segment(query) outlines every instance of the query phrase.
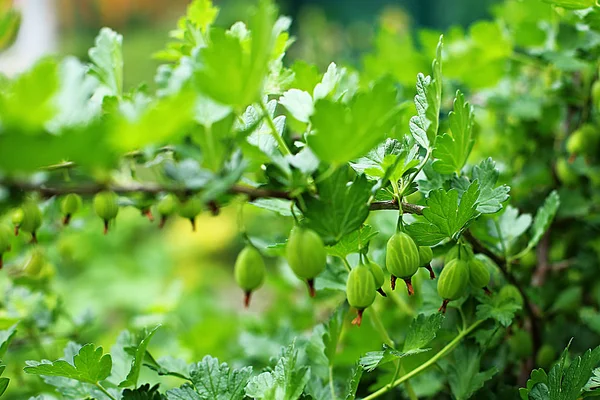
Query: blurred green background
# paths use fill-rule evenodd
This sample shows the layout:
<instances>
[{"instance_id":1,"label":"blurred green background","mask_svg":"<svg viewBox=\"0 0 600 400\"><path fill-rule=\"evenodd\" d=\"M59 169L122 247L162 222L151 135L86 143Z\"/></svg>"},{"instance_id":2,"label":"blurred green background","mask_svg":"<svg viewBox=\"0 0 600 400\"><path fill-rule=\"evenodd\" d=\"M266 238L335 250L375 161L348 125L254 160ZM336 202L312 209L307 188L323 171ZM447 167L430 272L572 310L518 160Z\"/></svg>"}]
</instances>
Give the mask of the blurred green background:
<instances>
[{"instance_id":1,"label":"blurred green background","mask_svg":"<svg viewBox=\"0 0 600 400\"><path fill-rule=\"evenodd\" d=\"M331 61L348 64L360 63L360 55L372 48L377 28L383 24L391 28L400 35L412 34L416 28L430 28L442 30L455 25L467 26L477 19L489 17L491 8L499 0L456 0L451 2L443 0L278 0L281 14L293 17L292 33L297 40L290 50L286 59L290 62L297 58L317 64L323 71ZM187 1L177 0L57 0L59 9L59 49L62 54L73 54L84 59L100 27L109 26L124 34L125 82L128 88L144 82L151 84L158 62L149 59L148 55L163 48L169 31L174 28L177 18L184 13ZM221 8L217 23L227 27L245 15L252 2L244 0L215 0L215 5Z\"/></svg>"}]
</instances>

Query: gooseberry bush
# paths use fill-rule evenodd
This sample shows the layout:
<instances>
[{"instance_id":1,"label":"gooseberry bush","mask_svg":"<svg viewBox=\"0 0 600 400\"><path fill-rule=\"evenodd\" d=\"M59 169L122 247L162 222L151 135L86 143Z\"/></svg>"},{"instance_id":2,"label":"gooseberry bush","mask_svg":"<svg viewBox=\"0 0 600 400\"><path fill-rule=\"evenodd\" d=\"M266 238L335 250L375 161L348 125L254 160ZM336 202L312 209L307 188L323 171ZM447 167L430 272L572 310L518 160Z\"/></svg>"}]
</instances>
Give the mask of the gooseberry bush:
<instances>
[{"instance_id":1,"label":"gooseberry bush","mask_svg":"<svg viewBox=\"0 0 600 400\"><path fill-rule=\"evenodd\" d=\"M443 32L421 31L415 37L398 34L390 24L381 27L372 50L357 66L330 64L324 74L308 62L283 58L294 40L288 33L291 22L268 0L260 0L246 21L224 28L213 25L219 11L209 0L194 0L164 49L154 56L164 63L157 69L155 92L143 85L124 91L122 36L108 28L102 29L89 53L89 64L73 58L45 58L17 77L0 79L0 253L4 262L0 322L0 355L8 364L0 366L0 393L7 398L132 400L265 399L528 399L571 400L600 395L600 282L597 278L600 186L600 80L600 10L592 0L507 1L492 10L494 18ZM235 207L242 249L230 266L229 280L240 287L227 293L242 308L275 308L274 326L285 317L305 319L296 302L314 310L310 330L301 322L289 333L276 326L245 338L240 354L224 362L206 353L199 361L184 353L158 357L151 338L170 327L148 323L139 331L123 331L109 351L79 333L90 320L73 318L53 282L68 262L63 251L56 251L61 236L87 225L106 234L92 237L100 245L118 232L121 213L134 209L161 229L182 218L192 222L188 229L212 235L199 221L198 214L215 215ZM296 295L291 302L267 294L271 284ZM260 210L259 227L246 227L248 210ZM101 291L116 283L118 276L97 275ZM201 342L205 337L197 334L186 339ZM215 331L226 320L215 318Z\"/></svg>"}]
</instances>

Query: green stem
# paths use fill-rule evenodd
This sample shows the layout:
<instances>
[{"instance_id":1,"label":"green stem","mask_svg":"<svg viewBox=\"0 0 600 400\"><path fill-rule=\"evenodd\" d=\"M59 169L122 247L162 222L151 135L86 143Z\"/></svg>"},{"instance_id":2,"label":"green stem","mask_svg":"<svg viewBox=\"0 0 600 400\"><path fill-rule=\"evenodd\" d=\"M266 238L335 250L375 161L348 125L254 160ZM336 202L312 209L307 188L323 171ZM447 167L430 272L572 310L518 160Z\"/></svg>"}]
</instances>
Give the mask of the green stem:
<instances>
[{"instance_id":1,"label":"green stem","mask_svg":"<svg viewBox=\"0 0 600 400\"><path fill-rule=\"evenodd\" d=\"M336 396L334 383L333 376L333 367L331 364L329 367L329 384L331 392L332 400L336 400L337 398Z\"/></svg>"},{"instance_id":2,"label":"green stem","mask_svg":"<svg viewBox=\"0 0 600 400\"><path fill-rule=\"evenodd\" d=\"M271 129L271 133L274 138L277 142L279 149L283 155L290 155L292 154L282 137L280 136L274 123L274 121L267 108L263 100L260 101L260 106L263 112L270 129Z\"/></svg>"},{"instance_id":3,"label":"green stem","mask_svg":"<svg viewBox=\"0 0 600 400\"><path fill-rule=\"evenodd\" d=\"M402 190L403 191L411 185L414 181L419 173L420 173L431 156L432 152L431 148L428 148L426 154L424 158L418 167L417 170L411 177L403 187Z\"/></svg>"},{"instance_id":4,"label":"green stem","mask_svg":"<svg viewBox=\"0 0 600 400\"><path fill-rule=\"evenodd\" d=\"M350 272L352 268L351 267L346 257L343 257L341 258L345 266L348 271L349 272Z\"/></svg>"},{"instance_id":5,"label":"green stem","mask_svg":"<svg viewBox=\"0 0 600 400\"><path fill-rule=\"evenodd\" d=\"M377 311L373 306L369 308L374 327L380 335L385 344L393 348L394 344L381 320Z\"/></svg>"},{"instance_id":6,"label":"green stem","mask_svg":"<svg viewBox=\"0 0 600 400\"><path fill-rule=\"evenodd\" d=\"M399 385L407 381L417 375L426 370L454 349L455 346L459 344L461 340L477 328L484 320L479 320L474 323L468 328L462 331L449 343L430 359L405 375L394 381L391 387L387 385L367 396L362 400L372 400L388 392L391 388Z\"/></svg>"},{"instance_id":7,"label":"green stem","mask_svg":"<svg viewBox=\"0 0 600 400\"><path fill-rule=\"evenodd\" d=\"M118 400L113 396L98 382L97 383L96 381L95 386L108 397L112 400Z\"/></svg>"}]
</instances>

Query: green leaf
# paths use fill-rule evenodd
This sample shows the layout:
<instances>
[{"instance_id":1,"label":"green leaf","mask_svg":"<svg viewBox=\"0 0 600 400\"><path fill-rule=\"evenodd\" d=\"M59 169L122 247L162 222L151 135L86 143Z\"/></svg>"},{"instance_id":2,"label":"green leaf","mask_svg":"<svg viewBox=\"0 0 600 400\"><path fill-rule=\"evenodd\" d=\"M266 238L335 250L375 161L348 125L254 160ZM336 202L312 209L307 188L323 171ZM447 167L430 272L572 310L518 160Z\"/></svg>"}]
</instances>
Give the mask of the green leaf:
<instances>
[{"instance_id":1,"label":"green leaf","mask_svg":"<svg viewBox=\"0 0 600 400\"><path fill-rule=\"evenodd\" d=\"M369 91L359 93L347 103L325 99L318 99L314 106L314 113L310 119L313 129L307 140L309 146L320 160L338 166L363 155L379 143L391 129L397 113L396 96L396 90L392 82L385 80L377 82Z\"/></svg>"},{"instance_id":2,"label":"green leaf","mask_svg":"<svg viewBox=\"0 0 600 400\"><path fill-rule=\"evenodd\" d=\"M501 297L497 292L491 296L483 295L478 295L477 298L482 303L478 305L476 311L476 317L481 320L490 318L495 320L503 326L507 327L512 323L515 313L523 307L513 298Z\"/></svg>"},{"instance_id":3,"label":"green leaf","mask_svg":"<svg viewBox=\"0 0 600 400\"><path fill-rule=\"evenodd\" d=\"M3 378L0 378L0 396L2 396L6 391L10 382L10 379L5 377L1 377Z\"/></svg>"},{"instance_id":4,"label":"green leaf","mask_svg":"<svg viewBox=\"0 0 600 400\"><path fill-rule=\"evenodd\" d=\"M533 218L528 214L523 214L519 215L519 211L515 208L509 205L503 214L499 217L497 221L491 220L487 221L489 235L500 243L497 247L503 253L511 254L510 250L518 238L525 233L530 226Z\"/></svg>"},{"instance_id":5,"label":"green leaf","mask_svg":"<svg viewBox=\"0 0 600 400\"><path fill-rule=\"evenodd\" d=\"M584 354L573 359L567 368L565 368L565 363L567 355L568 347L564 351L558 363L554 364L548 375L548 384L550 395L550 400L577 400L580 396L583 389L591 376L594 369L600 361L600 346L593 350L589 349Z\"/></svg>"},{"instance_id":6,"label":"green leaf","mask_svg":"<svg viewBox=\"0 0 600 400\"><path fill-rule=\"evenodd\" d=\"M218 359L209 356L205 356L202 361L198 363L191 369L190 374L191 380L198 392L201 398L215 400L241 400L244 396L244 389L250 378L252 371L252 367L247 367L231 370L229 366L225 363L219 364Z\"/></svg>"},{"instance_id":7,"label":"green leaf","mask_svg":"<svg viewBox=\"0 0 600 400\"><path fill-rule=\"evenodd\" d=\"M297 367L297 360L298 354L294 343L283 350L277 364L272 372L265 372L252 378L246 387L246 395L255 399L284 400L296 400L301 396L305 386L310 378L310 370L306 367Z\"/></svg>"},{"instance_id":8,"label":"green leaf","mask_svg":"<svg viewBox=\"0 0 600 400\"><path fill-rule=\"evenodd\" d=\"M543 205L538 210L533 221L532 232L532 236L527 246L527 248L524 252L528 251L535 247L549 227L556 214L560 204L560 199L556 191L552 191L545 200Z\"/></svg>"},{"instance_id":9,"label":"green leaf","mask_svg":"<svg viewBox=\"0 0 600 400\"><path fill-rule=\"evenodd\" d=\"M214 22L219 12L218 8L213 6L212 0L195 0L188 5L187 11L186 15L188 20L196 26L201 29L202 32L206 32L211 24Z\"/></svg>"},{"instance_id":10,"label":"green leaf","mask_svg":"<svg viewBox=\"0 0 600 400\"><path fill-rule=\"evenodd\" d=\"M52 362L45 360L41 362L32 361L28 361L24 371L28 374L63 377L73 379L81 382L94 384L107 378L111 372L112 364L111 356L103 353L102 347L97 348L92 344L85 344L79 351L73 360L73 365L63 360L59 360Z\"/></svg>"},{"instance_id":11,"label":"green leaf","mask_svg":"<svg viewBox=\"0 0 600 400\"><path fill-rule=\"evenodd\" d=\"M506 185L495 186L499 176L499 172L496 168L494 162L491 158L487 158L477 165L473 167L472 174L472 181L478 180L480 187L480 193L478 201L477 211L483 214L488 214L495 213L502 209L502 203L509 199L509 195L510 187Z\"/></svg>"},{"instance_id":12,"label":"green leaf","mask_svg":"<svg viewBox=\"0 0 600 400\"><path fill-rule=\"evenodd\" d=\"M477 211L477 200L479 196L479 183L473 182L463 194L459 203L459 192L455 189L446 192L444 189L432 190L427 201L427 206L423 211L423 215L427 222L419 222L406 226L406 228L418 245L426 245L431 246L446 238L456 239L466 227L468 223L479 215Z\"/></svg>"},{"instance_id":13,"label":"green leaf","mask_svg":"<svg viewBox=\"0 0 600 400\"><path fill-rule=\"evenodd\" d=\"M550 400L549 390L547 385L548 383L548 377L546 373L543 369L534 369L531 373L531 378L527 381L526 388L520 388L519 393L522 400ZM528 395L531 394L531 397Z\"/></svg>"},{"instance_id":14,"label":"green leaf","mask_svg":"<svg viewBox=\"0 0 600 400\"><path fill-rule=\"evenodd\" d=\"M292 206L292 201L288 200L271 198L262 198L252 201L250 204L259 208L275 212L283 216L290 217L292 216L292 207L294 208L294 212L298 215L300 214L300 211L295 204Z\"/></svg>"},{"instance_id":15,"label":"green leaf","mask_svg":"<svg viewBox=\"0 0 600 400\"><path fill-rule=\"evenodd\" d=\"M0 331L0 359L3 358L6 353L8 349L8 347L16 334L17 330L17 324L13 325L9 329Z\"/></svg>"},{"instance_id":16,"label":"green leaf","mask_svg":"<svg viewBox=\"0 0 600 400\"><path fill-rule=\"evenodd\" d=\"M406 171L417 166L420 161L416 158L418 147L416 146L411 148L408 140L401 141L394 139L388 139L376 148L370 151L366 156L359 158L356 162L351 164L352 168L359 173L363 173L372 179L382 179L386 184L388 179L395 181L399 180Z\"/></svg>"},{"instance_id":17,"label":"green leaf","mask_svg":"<svg viewBox=\"0 0 600 400\"><path fill-rule=\"evenodd\" d=\"M166 394L168 400L207 400L204 398L200 397L200 395L196 392L192 386L188 384L185 384L179 388L172 389L167 391Z\"/></svg>"},{"instance_id":18,"label":"green leaf","mask_svg":"<svg viewBox=\"0 0 600 400\"><path fill-rule=\"evenodd\" d=\"M420 313L411 323L403 347L403 352L406 352L423 348L435 338L444 320L444 315L440 313L435 313L428 316Z\"/></svg>"},{"instance_id":19,"label":"green leaf","mask_svg":"<svg viewBox=\"0 0 600 400\"><path fill-rule=\"evenodd\" d=\"M587 8L592 7L596 4L595 0L542 0L545 2L556 6L565 8L570 9L583 9Z\"/></svg>"},{"instance_id":20,"label":"green leaf","mask_svg":"<svg viewBox=\"0 0 600 400\"><path fill-rule=\"evenodd\" d=\"M436 57L432 63L433 76L424 76L421 72L417 76L417 93L414 100L417 111L417 115L410 118L410 130L417 143L423 147L429 149L431 143L435 143L439 124L439 116L441 105L442 81L442 58L441 54L443 45L443 37L440 36L436 52Z\"/></svg>"},{"instance_id":21,"label":"green leaf","mask_svg":"<svg viewBox=\"0 0 600 400\"><path fill-rule=\"evenodd\" d=\"M127 387L131 386L136 387L143 362L146 354L147 348L151 339L157 330L160 326L160 325L147 332L144 332L141 339L135 348L134 358L132 362L130 370L125 380L119 384L119 387Z\"/></svg>"},{"instance_id":22,"label":"green leaf","mask_svg":"<svg viewBox=\"0 0 600 400\"><path fill-rule=\"evenodd\" d=\"M150 384L145 384L135 389L125 389L122 394L122 400L164 400L163 396L159 392L159 383L151 387Z\"/></svg>"},{"instance_id":23,"label":"green leaf","mask_svg":"<svg viewBox=\"0 0 600 400\"><path fill-rule=\"evenodd\" d=\"M466 101L463 94L458 90L454 102L454 109L449 114L449 123L451 134L446 133L438 137L433 154L436 159L433 163L433 168L438 172L444 174L459 173L465 164L472 149L474 142L472 134L474 119L474 114L472 106Z\"/></svg>"},{"instance_id":24,"label":"green leaf","mask_svg":"<svg viewBox=\"0 0 600 400\"><path fill-rule=\"evenodd\" d=\"M347 386L345 393L345 400L356 400L356 394L364 369L360 364L356 364L352 370L352 373Z\"/></svg>"},{"instance_id":25,"label":"green leaf","mask_svg":"<svg viewBox=\"0 0 600 400\"><path fill-rule=\"evenodd\" d=\"M328 380L329 367L333 367L340 337L344 321L348 313L349 307L347 302L343 302L336 309L327 322L316 326L313 330L310 339L306 348L306 353L309 364L311 368L311 376L318 377L324 380Z\"/></svg>"},{"instance_id":26,"label":"green leaf","mask_svg":"<svg viewBox=\"0 0 600 400\"><path fill-rule=\"evenodd\" d=\"M360 358L359 363L367 372L371 372L381 365L409 356L429 351L430 349L414 349L404 352L397 351L384 344L382 351L377 351L369 352L364 356Z\"/></svg>"},{"instance_id":27,"label":"green leaf","mask_svg":"<svg viewBox=\"0 0 600 400\"><path fill-rule=\"evenodd\" d=\"M210 38L208 45L199 51L199 66L195 73L195 81L198 88L204 93L220 103L240 108L261 100L264 80L268 71L268 65L273 53L276 40L280 32L287 29L286 18L276 22L276 9L270 0L261 0L249 24L251 32L250 38L241 37L232 30L228 32L219 28L213 28L209 30ZM222 84L227 81L227 85Z\"/></svg>"},{"instance_id":28,"label":"green leaf","mask_svg":"<svg viewBox=\"0 0 600 400\"><path fill-rule=\"evenodd\" d=\"M279 103L283 105L296 120L307 123L314 112L314 106L312 98L310 94L304 91L296 89L290 89L283 94L283 96L279 99Z\"/></svg>"},{"instance_id":29,"label":"green leaf","mask_svg":"<svg viewBox=\"0 0 600 400\"><path fill-rule=\"evenodd\" d=\"M346 292L346 283L348 275L347 269L340 263L336 263L328 262L326 268L315 280L315 287L317 291L328 290Z\"/></svg>"},{"instance_id":30,"label":"green leaf","mask_svg":"<svg viewBox=\"0 0 600 400\"><path fill-rule=\"evenodd\" d=\"M448 360L443 363L450 387L454 399L459 400L466 400L471 398L478 390L482 388L486 381L490 380L498 371L497 366L486 371L480 372L480 366L481 356L477 348L473 346L462 345L455 349L452 353Z\"/></svg>"},{"instance_id":31,"label":"green leaf","mask_svg":"<svg viewBox=\"0 0 600 400\"><path fill-rule=\"evenodd\" d=\"M0 92L0 119L2 123L1 132L13 130L17 132L22 132L39 134L43 131L45 124L56 114L56 106L53 100L55 94L59 86L58 77L58 67L55 61L50 59L41 59L28 71L23 73L7 84Z\"/></svg>"},{"instance_id":32,"label":"green leaf","mask_svg":"<svg viewBox=\"0 0 600 400\"><path fill-rule=\"evenodd\" d=\"M372 184L363 175L357 176L348 186L348 174L347 167L337 169L331 176L317 184L318 197L305 194L303 198L304 206L301 208L307 220L308 227L316 231L327 244L335 244L345 236L359 229L369 214L369 208L368 201L370 197Z\"/></svg>"},{"instance_id":33,"label":"green leaf","mask_svg":"<svg viewBox=\"0 0 600 400\"><path fill-rule=\"evenodd\" d=\"M333 246L327 248L328 254L342 258L342 259L353 253L358 253L368 244L370 240L377 236L378 232L373 229L370 225L363 225L360 229L353 232L342 237L340 241Z\"/></svg>"},{"instance_id":34,"label":"green leaf","mask_svg":"<svg viewBox=\"0 0 600 400\"><path fill-rule=\"evenodd\" d=\"M106 27L101 29L99 34L95 40L95 46L90 49L88 54L92 63L90 70L108 90L107 95L117 96L121 96L123 91L123 65L122 44L123 36Z\"/></svg>"}]
</instances>

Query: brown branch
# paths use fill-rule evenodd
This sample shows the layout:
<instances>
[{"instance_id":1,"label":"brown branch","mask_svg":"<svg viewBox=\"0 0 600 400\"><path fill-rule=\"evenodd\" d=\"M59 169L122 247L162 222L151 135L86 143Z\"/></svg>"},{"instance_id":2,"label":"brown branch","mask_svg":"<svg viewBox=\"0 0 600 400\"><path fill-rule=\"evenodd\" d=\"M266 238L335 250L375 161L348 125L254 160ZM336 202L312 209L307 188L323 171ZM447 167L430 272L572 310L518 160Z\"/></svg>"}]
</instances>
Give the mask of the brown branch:
<instances>
[{"instance_id":1,"label":"brown branch","mask_svg":"<svg viewBox=\"0 0 600 400\"><path fill-rule=\"evenodd\" d=\"M161 193L173 193L177 195L188 195L202 191L202 188L196 189L173 185L140 184L136 183L127 185L106 185L100 184L70 185L50 186L28 182L12 181L4 182L0 180L0 185L12 190L27 192L36 192L45 197L57 196L72 193L83 195L92 195L105 190L109 190L118 194L145 193L155 195ZM259 188L235 184L227 191L231 194L242 194L248 196L250 201L262 198L274 198L291 200L292 198L289 192L278 190ZM398 210L398 203L394 201L377 201L370 204L370 210L374 211L379 210ZM413 214L421 215L425 207L419 205L407 203L402 203L403 212Z\"/></svg>"}]
</instances>

